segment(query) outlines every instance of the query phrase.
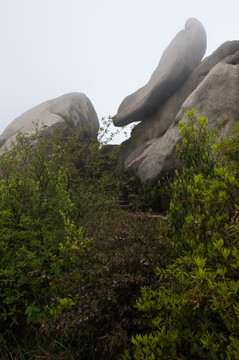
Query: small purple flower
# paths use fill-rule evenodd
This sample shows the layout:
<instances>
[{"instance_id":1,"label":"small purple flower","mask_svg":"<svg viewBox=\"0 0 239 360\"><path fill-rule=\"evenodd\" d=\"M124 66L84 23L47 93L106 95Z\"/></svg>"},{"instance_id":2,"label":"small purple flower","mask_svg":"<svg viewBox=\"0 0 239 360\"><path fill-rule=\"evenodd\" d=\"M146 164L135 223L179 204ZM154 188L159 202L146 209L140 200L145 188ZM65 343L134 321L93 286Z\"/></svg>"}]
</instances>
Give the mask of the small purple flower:
<instances>
[{"instance_id":1,"label":"small purple flower","mask_svg":"<svg viewBox=\"0 0 239 360\"><path fill-rule=\"evenodd\" d=\"M118 282L115 280L113 280L112 283L112 287L116 288L117 287L119 286Z\"/></svg>"}]
</instances>

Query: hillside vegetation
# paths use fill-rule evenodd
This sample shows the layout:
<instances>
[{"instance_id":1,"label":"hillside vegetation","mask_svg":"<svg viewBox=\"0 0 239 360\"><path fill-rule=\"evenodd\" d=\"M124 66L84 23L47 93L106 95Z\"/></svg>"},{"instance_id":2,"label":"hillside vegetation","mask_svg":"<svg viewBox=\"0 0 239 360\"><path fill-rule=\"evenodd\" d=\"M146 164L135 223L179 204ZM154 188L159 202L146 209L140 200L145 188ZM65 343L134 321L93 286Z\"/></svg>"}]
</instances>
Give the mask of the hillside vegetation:
<instances>
[{"instance_id":1,"label":"hillside vegetation","mask_svg":"<svg viewBox=\"0 0 239 360\"><path fill-rule=\"evenodd\" d=\"M177 146L177 154L183 165L181 171L175 173L174 179L164 179L156 185L140 185L138 179L117 166L117 149L105 157L101 142L90 139L83 139L80 133L74 132L66 137L63 130L48 136L36 130L36 135L28 137L20 134L10 150L0 158L0 290L0 359L19 360L45 359L88 360L226 359L239 359L239 169L239 122L226 134L222 135L219 124L217 129L210 129L206 118L196 118L192 109L187 115L187 122L178 124L184 136L182 143ZM170 195L171 201L165 217L153 215L160 210L161 197L166 193ZM130 208L120 206L123 200Z\"/></svg>"}]
</instances>

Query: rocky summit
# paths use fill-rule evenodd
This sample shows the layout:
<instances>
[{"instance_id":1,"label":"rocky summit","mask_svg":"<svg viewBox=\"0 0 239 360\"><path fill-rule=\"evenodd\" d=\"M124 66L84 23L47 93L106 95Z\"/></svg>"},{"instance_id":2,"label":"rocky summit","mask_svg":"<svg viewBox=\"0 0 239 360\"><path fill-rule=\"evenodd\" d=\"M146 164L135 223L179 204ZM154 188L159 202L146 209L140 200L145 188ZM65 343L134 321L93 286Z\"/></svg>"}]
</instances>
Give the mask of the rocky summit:
<instances>
[{"instance_id":1,"label":"rocky summit","mask_svg":"<svg viewBox=\"0 0 239 360\"><path fill-rule=\"evenodd\" d=\"M224 43L209 56L203 59L206 49L206 32L202 24L196 18L191 18L186 21L184 29L177 34L163 53L158 65L147 84L124 99L120 105L117 113L113 120L114 126L124 126L133 122L139 122L132 131L130 138L121 145L119 155L119 165L133 170L138 176L142 183L153 183L165 175L173 173L180 165L176 157L176 144L181 141L182 137L177 125L179 121L186 121L186 112L192 108L196 110L195 115L207 117L209 126L214 127L219 119L223 121L223 126L226 131L239 118L239 41L228 41ZM74 129L80 128L84 130L84 136L97 138L99 126L98 118L94 108L87 96L82 93L70 93L54 99L49 100L29 110L17 118L8 126L0 137L0 153L3 153L20 132L30 134L36 131L36 124L45 131L51 131L57 128L67 126Z\"/></svg>"},{"instance_id":2,"label":"rocky summit","mask_svg":"<svg viewBox=\"0 0 239 360\"><path fill-rule=\"evenodd\" d=\"M133 128L130 138L122 144L119 162L121 166L124 166L133 170L137 173L142 183L153 182L161 178L167 173L173 173L179 166L175 152L176 143L180 141L182 137L177 126L178 121L186 121L186 112L192 108L196 109L195 115L208 117L209 126L214 127L219 119L223 121L224 128L229 128L239 117L239 41L229 41L224 43L209 56L201 61L206 48L206 33L200 22L195 19L189 19L186 23L184 30L177 34L164 53L148 84L123 100L114 119L114 124L119 127L134 121L142 121Z\"/></svg>"},{"instance_id":3,"label":"rocky summit","mask_svg":"<svg viewBox=\"0 0 239 360\"><path fill-rule=\"evenodd\" d=\"M73 129L82 129L84 136L89 137L97 137L99 126L98 118L95 110L89 98L84 93L77 93L69 93L54 99L49 100L27 111L15 119L4 131L0 137L0 152L3 152L5 148L10 146L11 143L16 137L19 132L30 135L36 131L36 127L39 129L43 128L46 131L51 132L52 130L66 126Z\"/></svg>"}]
</instances>

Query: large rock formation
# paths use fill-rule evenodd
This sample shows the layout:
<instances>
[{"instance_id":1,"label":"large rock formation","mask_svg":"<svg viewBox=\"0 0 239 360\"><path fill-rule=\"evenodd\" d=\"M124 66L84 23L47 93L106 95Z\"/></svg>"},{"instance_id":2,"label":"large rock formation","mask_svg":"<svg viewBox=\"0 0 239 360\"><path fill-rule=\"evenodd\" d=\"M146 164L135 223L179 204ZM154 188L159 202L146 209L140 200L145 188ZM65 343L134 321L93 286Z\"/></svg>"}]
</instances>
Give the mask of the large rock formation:
<instances>
[{"instance_id":1,"label":"large rock formation","mask_svg":"<svg viewBox=\"0 0 239 360\"><path fill-rule=\"evenodd\" d=\"M155 140L140 157L142 161L138 167L138 174L142 182L152 181L161 177L166 173L171 173L179 166L175 154L175 144L181 140L182 136L177 125L178 121L185 121L185 115L188 109L196 108L195 116L208 116L210 127L216 127L219 119L223 121L224 130L228 130L234 122L239 120L239 50L235 54L227 57L215 66L196 89L191 94L183 104L175 119L174 124L167 130L163 136Z\"/></svg>"},{"instance_id":2,"label":"large rock formation","mask_svg":"<svg viewBox=\"0 0 239 360\"><path fill-rule=\"evenodd\" d=\"M16 137L19 132L30 134L34 133L36 130L36 125L40 128L44 127L44 131L51 131L57 128L68 126L74 129L78 129L82 128L84 135L88 137L97 137L99 126L98 118L95 110L89 98L84 93L70 93L45 102L29 110L15 119L4 131L0 138L1 153L4 149L4 148L9 146Z\"/></svg>"},{"instance_id":3,"label":"large rock formation","mask_svg":"<svg viewBox=\"0 0 239 360\"><path fill-rule=\"evenodd\" d=\"M199 64L206 50L206 34L203 26L197 19L191 18L186 21L185 30L180 31L172 41L168 47L164 52L156 69L153 73L148 83L143 87L134 93L124 99L119 108L114 121L114 126L123 126L132 122L144 120L157 111L158 107L166 101L182 84L195 67Z\"/></svg>"},{"instance_id":4,"label":"large rock formation","mask_svg":"<svg viewBox=\"0 0 239 360\"><path fill-rule=\"evenodd\" d=\"M228 128L234 120L239 120L239 68L238 61L239 41L231 41L223 44L210 56L204 59L190 74L177 91L175 91L163 104L159 98L157 110L153 115L147 117L138 125L133 130L130 139L123 143L120 156L120 165L133 169L138 175L143 183L154 181L162 177L166 173L173 172L179 165L175 155L175 143L181 140L181 135L178 130L177 122L185 120L186 111L195 108L197 116L205 116L209 118L209 126L215 126L218 118L223 120L226 116L228 120L224 122ZM120 107L115 120L120 113ZM142 104L142 113L145 113Z\"/></svg>"}]
</instances>

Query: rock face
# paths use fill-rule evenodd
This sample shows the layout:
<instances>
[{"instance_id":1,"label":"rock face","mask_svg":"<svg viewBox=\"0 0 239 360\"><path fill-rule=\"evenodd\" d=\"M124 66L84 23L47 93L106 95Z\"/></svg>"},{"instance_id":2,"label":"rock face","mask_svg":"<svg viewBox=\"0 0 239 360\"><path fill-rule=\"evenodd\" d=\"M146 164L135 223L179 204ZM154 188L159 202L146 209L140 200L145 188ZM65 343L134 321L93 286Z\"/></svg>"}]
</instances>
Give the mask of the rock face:
<instances>
[{"instance_id":1,"label":"rock face","mask_svg":"<svg viewBox=\"0 0 239 360\"><path fill-rule=\"evenodd\" d=\"M226 57L233 54L239 50L239 41L229 41L223 44L208 57L203 60L200 64L190 75L184 83L175 94L168 99L161 107L160 105L157 113L135 127L132 132L131 137L123 146L120 158L120 164L128 166L135 163L135 159L142 160L142 154L146 148L147 148L157 139L161 138L167 130L173 123L177 114L180 110L183 103L189 96L205 78L216 64L223 60Z\"/></svg>"},{"instance_id":2,"label":"rock face","mask_svg":"<svg viewBox=\"0 0 239 360\"><path fill-rule=\"evenodd\" d=\"M4 131L0 138L1 153L5 147L10 145L12 141L16 138L16 135L20 132L28 134L32 134L36 128L36 124L38 124L39 128L46 126L45 131L51 131L57 128L63 127L67 125L71 128L82 128L85 136L90 137L96 137L98 133L99 123L96 112L91 102L85 94L81 93L70 93L45 102L29 110L15 119Z\"/></svg>"},{"instance_id":3,"label":"rock face","mask_svg":"<svg viewBox=\"0 0 239 360\"><path fill-rule=\"evenodd\" d=\"M158 65L147 84L143 87L123 100L114 119L114 126L123 126L136 121L141 121L146 119L157 111L160 104L163 104L182 84L195 67L199 64L206 50L206 34L203 26L197 19L191 18L186 21L185 30L180 31L172 41L168 47L164 52Z\"/></svg>"},{"instance_id":4,"label":"rock face","mask_svg":"<svg viewBox=\"0 0 239 360\"><path fill-rule=\"evenodd\" d=\"M183 138L177 126L178 121L185 121L185 115L188 109L196 108L195 116L204 116L208 118L210 127L215 127L219 119L223 121L224 125L224 130L228 130L234 122L239 120L239 50L235 54L227 57L215 66L195 90L191 94L183 104L175 119L174 123L162 137L154 141L150 147L144 152L143 159L138 168L138 172L140 179L144 182L155 180L166 173L170 173L176 169L179 165L175 156L175 144Z\"/></svg>"},{"instance_id":5,"label":"rock face","mask_svg":"<svg viewBox=\"0 0 239 360\"><path fill-rule=\"evenodd\" d=\"M167 173L173 172L179 165L175 155L175 146L177 142L181 140L181 135L178 130L177 122L186 120L185 113L192 108L196 109L196 116L204 116L208 118L210 127L216 126L218 119L229 119L223 123L225 128L229 128L235 120L239 120L239 41L231 41L223 44L208 57L203 60L191 73L177 91L172 95L163 104L159 101L157 111L154 115L148 117L134 128L130 138L122 146L120 157L120 164L132 169L136 172L143 183L156 181Z\"/></svg>"}]
</instances>

